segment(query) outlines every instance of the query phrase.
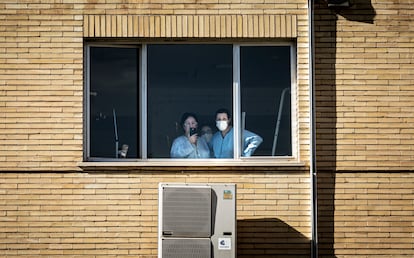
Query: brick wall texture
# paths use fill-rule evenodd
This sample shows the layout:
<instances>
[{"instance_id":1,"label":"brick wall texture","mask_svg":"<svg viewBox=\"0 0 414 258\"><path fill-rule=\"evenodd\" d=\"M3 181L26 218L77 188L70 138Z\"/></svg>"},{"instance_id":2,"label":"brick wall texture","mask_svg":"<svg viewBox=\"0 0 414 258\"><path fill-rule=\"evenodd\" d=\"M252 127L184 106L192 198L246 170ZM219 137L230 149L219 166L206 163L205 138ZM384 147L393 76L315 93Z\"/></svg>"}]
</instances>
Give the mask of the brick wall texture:
<instances>
[{"instance_id":1,"label":"brick wall texture","mask_svg":"<svg viewBox=\"0 0 414 258\"><path fill-rule=\"evenodd\" d=\"M317 91L316 95L318 128L318 143L319 165L323 167L334 167L339 170L367 169L396 170L412 169L414 160L414 93L413 89L414 81L413 15L414 9L410 1L359 1L353 1L354 6L348 10L334 12L325 8L318 8L315 12L316 50L315 48Z\"/></svg>"},{"instance_id":2,"label":"brick wall texture","mask_svg":"<svg viewBox=\"0 0 414 258\"><path fill-rule=\"evenodd\" d=\"M307 1L235 0L157 0L143 1L121 0L38 0L0 1L0 257L157 257L158 182L237 183L238 257L310 257L311 219L309 165L309 94ZM83 53L84 39L94 37L117 38L184 38L190 40L194 38L276 40L294 40L297 44L297 139L302 167L279 167L158 168L98 169L84 172L79 165L83 156ZM414 62L413 1L351 0L352 6L347 10L330 10L322 0L315 3L315 61L318 187L319 257L413 257L414 211Z\"/></svg>"},{"instance_id":3,"label":"brick wall texture","mask_svg":"<svg viewBox=\"0 0 414 258\"><path fill-rule=\"evenodd\" d=\"M270 257L309 257L309 181L303 174L291 172L279 173L246 171L242 173L210 172L178 172L152 171L154 172L124 173L14 173L0 174L0 256L5 257L142 257L156 257L157 252L158 198L158 182L237 183L237 203L238 257L253 257L257 256Z\"/></svg>"}]
</instances>

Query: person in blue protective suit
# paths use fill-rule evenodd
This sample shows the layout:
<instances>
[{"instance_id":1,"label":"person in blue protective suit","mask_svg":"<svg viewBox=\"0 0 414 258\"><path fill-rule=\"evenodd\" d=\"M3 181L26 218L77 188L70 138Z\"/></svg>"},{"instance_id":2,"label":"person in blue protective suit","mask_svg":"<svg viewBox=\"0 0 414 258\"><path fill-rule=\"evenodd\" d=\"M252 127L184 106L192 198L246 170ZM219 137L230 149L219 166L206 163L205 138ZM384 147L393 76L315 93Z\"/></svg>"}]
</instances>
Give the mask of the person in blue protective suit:
<instances>
[{"instance_id":1,"label":"person in blue protective suit","mask_svg":"<svg viewBox=\"0 0 414 258\"><path fill-rule=\"evenodd\" d=\"M216 126L219 131L214 134L212 140L213 157L218 158L233 158L234 144L234 136L233 138L234 131L231 125L231 117L230 112L226 109L219 109L216 113ZM242 131L243 142L242 151L241 155L245 157L250 157L263 141L262 137L252 132L247 130Z\"/></svg>"},{"instance_id":2,"label":"person in blue protective suit","mask_svg":"<svg viewBox=\"0 0 414 258\"><path fill-rule=\"evenodd\" d=\"M173 142L170 152L170 156L173 158L210 158L210 150L207 143L204 138L199 137L197 131L198 125L198 121L197 116L193 113L183 113L181 120L181 124L184 131L184 135L177 137Z\"/></svg>"}]
</instances>

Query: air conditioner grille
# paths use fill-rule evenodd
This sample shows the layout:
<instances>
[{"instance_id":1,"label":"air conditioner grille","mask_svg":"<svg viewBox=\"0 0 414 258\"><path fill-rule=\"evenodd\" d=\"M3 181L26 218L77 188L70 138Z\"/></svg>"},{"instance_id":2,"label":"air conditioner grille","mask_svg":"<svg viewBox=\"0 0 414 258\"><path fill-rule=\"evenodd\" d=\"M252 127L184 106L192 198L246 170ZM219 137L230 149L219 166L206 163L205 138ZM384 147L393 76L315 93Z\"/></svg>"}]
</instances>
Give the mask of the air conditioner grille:
<instances>
[{"instance_id":1,"label":"air conditioner grille","mask_svg":"<svg viewBox=\"0 0 414 258\"><path fill-rule=\"evenodd\" d=\"M163 190L163 226L162 231L164 236L183 237L211 237L211 188L170 187L165 187Z\"/></svg>"},{"instance_id":2,"label":"air conditioner grille","mask_svg":"<svg viewBox=\"0 0 414 258\"><path fill-rule=\"evenodd\" d=\"M211 243L209 238L201 239L168 239L163 239L163 245L162 250L163 258L211 258Z\"/></svg>"}]
</instances>

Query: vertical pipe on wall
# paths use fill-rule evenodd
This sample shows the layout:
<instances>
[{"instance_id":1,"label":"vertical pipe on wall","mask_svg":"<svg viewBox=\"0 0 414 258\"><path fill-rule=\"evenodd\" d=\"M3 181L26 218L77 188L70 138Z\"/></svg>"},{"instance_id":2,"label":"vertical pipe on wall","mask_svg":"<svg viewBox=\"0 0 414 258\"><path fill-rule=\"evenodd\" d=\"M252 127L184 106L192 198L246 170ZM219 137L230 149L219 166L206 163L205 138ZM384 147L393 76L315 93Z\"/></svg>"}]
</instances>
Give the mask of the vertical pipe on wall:
<instances>
[{"instance_id":1,"label":"vertical pipe on wall","mask_svg":"<svg viewBox=\"0 0 414 258\"><path fill-rule=\"evenodd\" d=\"M317 211L317 178L316 155L316 133L315 110L315 84L314 73L315 75L314 66L314 25L313 0L308 0L308 28L309 56L308 54L309 62L309 90L310 104L309 108L310 112L310 169L310 181L311 195L310 193L311 203L311 258L318 258L318 241L317 220L318 216Z\"/></svg>"}]
</instances>

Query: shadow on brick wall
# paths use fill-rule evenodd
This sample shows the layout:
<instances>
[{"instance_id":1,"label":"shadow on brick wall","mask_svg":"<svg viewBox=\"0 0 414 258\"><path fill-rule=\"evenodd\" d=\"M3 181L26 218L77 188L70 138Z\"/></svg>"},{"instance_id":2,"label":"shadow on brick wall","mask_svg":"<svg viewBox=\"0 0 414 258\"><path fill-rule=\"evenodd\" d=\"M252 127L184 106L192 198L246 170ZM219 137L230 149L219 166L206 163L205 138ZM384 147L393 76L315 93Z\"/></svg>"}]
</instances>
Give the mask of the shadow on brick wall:
<instances>
[{"instance_id":1,"label":"shadow on brick wall","mask_svg":"<svg viewBox=\"0 0 414 258\"><path fill-rule=\"evenodd\" d=\"M318 253L320 258L328 258L337 257L333 254L335 253L334 246L334 205L335 183L335 174L331 172L318 172L318 238L319 242L318 249Z\"/></svg>"},{"instance_id":2,"label":"shadow on brick wall","mask_svg":"<svg viewBox=\"0 0 414 258\"><path fill-rule=\"evenodd\" d=\"M337 28L337 20L339 15L348 20L372 24L376 14L371 4L370 0L351 0L351 7L344 9L329 9L324 0L319 0L315 6L315 10L314 14L315 18L314 24L315 38L315 52L314 56L315 62L315 101L317 132L317 144L316 148L318 169L335 171L336 167L336 136L337 130L336 125L338 112L337 111L337 104L336 97L337 91L336 87L337 75L336 60L337 48L337 35L336 30L342 28ZM348 42L353 42L349 38ZM357 22L354 26L358 26Z\"/></svg>"},{"instance_id":3,"label":"shadow on brick wall","mask_svg":"<svg viewBox=\"0 0 414 258\"><path fill-rule=\"evenodd\" d=\"M338 16L342 16L346 20L370 24L373 24L376 13L372 5L370 0L350 0L351 6L345 9L329 9L324 0L319 0L315 5L314 13L315 17L314 23L315 29L315 95L316 121L317 127L316 131L317 146L316 144L318 179L318 253L320 258L327 257L335 257L334 242L334 236L335 222L334 218L335 200L336 147L337 149L336 138L337 132L336 125L338 112L336 96L337 92L336 85L337 78L336 77L337 31L337 24ZM358 26L357 22L354 26Z\"/></svg>"},{"instance_id":4,"label":"shadow on brick wall","mask_svg":"<svg viewBox=\"0 0 414 258\"><path fill-rule=\"evenodd\" d=\"M306 258L310 258L310 239L305 236L281 220L274 218L269 218L267 219L257 219L237 220L237 228L238 246L237 257L254 258L276 257L279 258Z\"/></svg>"},{"instance_id":5,"label":"shadow on brick wall","mask_svg":"<svg viewBox=\"0 0 414 258\"><path fill-rule=\"evenodd\" d=\"M346 20L366 23L373 24L376 13L371 3L371 0L350 0L350 7L348 8L331 9L337 14L345 18Z\"/></svg>"}]
</instances>

